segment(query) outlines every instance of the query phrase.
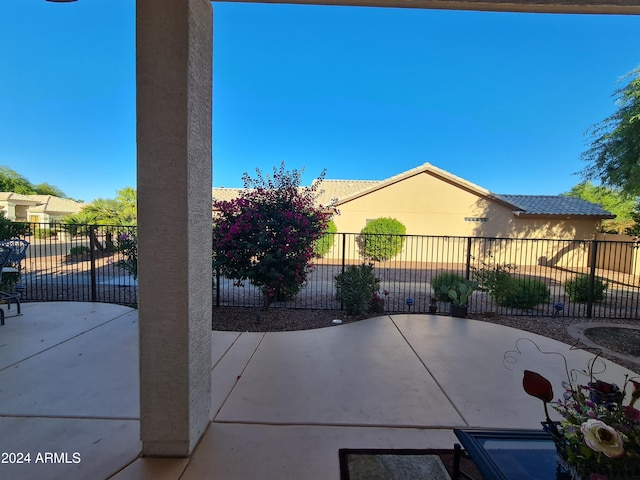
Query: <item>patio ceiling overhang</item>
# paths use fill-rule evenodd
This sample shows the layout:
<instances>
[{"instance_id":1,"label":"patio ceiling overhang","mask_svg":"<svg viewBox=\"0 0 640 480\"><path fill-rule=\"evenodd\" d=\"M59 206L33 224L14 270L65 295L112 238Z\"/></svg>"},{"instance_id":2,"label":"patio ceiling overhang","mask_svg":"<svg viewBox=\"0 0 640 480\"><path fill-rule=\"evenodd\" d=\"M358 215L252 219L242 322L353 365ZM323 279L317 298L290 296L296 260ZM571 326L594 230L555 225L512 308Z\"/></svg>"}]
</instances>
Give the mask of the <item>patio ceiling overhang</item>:
<instances>
[{"instance_id":1,"label":"patio ceiling overhang","mask_svg":"<svg viewBox=\"0 0 640 480\"><path fill-rule=\"evenodd\" d=\"M258 1L234 0L224 0L229 2L260 3L299 4L320 5L361 6L407 8L491 11L516 12L594 14L640 14L640 5L638 0L611 0L607 1L595 0L567 0L563 1L551 0L487 0L483 1L471 0L323 0L319 1L309 0L262 0Z\"/></svg>"}]
</instances>

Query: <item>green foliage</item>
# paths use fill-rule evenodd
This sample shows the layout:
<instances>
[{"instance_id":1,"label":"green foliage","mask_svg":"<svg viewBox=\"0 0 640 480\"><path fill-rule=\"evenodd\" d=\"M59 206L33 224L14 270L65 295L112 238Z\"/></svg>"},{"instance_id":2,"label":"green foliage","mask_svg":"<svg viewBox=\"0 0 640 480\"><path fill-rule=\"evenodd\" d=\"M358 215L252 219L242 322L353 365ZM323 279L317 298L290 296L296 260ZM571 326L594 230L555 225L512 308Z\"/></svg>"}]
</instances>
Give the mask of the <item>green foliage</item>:
<instances>
[{"instance_id":1,"label":"green foliage","mask_svg":"<svg viewBox=\"0 0 640 480\"><path fill-rule=\"evenodd\" d=\"M30 181L12 169L6 166L0 166L0 191L11 192L27 195L35 194L46 195L54 195L62 198L66 198L66 195L59 188L47 183L42 183L34 186Z\"/></svg>"},{"instance_id":2,"label":"green foliage","mask_svg":"<svg viewBox=\"0 0 640 480\"><path fill-rule=\"evenodd\" d=\"M525 309L530 309L541 303L547 303L550 298L550 291L544 282L534 278L526 278L514 277L512 272L516 270L516 266L509 264L493 264L482 262L481 268L473 268L473 277L479 284L479 290L488 292L498 305L507 307Z\"/></svg>"},{"instance_id":3,"label":"green foliage","mask_svg":"<svg viewBox=\"0 0 640 480\"><path fill-rule=\"evenodd\" d=\"M483 261L480 268L472 267L472 276L479 284L479 291L488 292L498 305L506 305L507 299L517 294L516 287L513 281L512 271L515 271L516 267L511 264L492 264Z\"/></svg>"},{"instance_id":4,"label":"green foliage","mask_svg":"<svg viewBox=\"0 0 640 480\"><path fill-rule=\"evenodd\" d=\"M213 227L213 266L219 268L223 276L240 281L247 280L262 290L265 310L273 300L285 300L293 298L299 291L313 267L311 261L314 255L314 245L326 231L330 213L322 206L316 206L315 202L324 171L311 187L300 187L302 171L286 171L283 162L279 169L273 168L273 177L264 175L256 168L257 178L252 178L246 173L243 178L245 188L238 198L230 201L214 202L215 217Z\"/></svg>"},{"instance_id":5,"label":"green foliage","mask_svg":"<svg viewBox=\"0 0 640 480\"><path fill-rule=\"evenodd\" d=\"M449 301L448 286L462 282L464 282L465 278L455 272L449 271L445 271L437 274L432 278L431 285L432 289L437 300L444 301ZM447 290L443 289L444 286Z\"/></svg>"},{"instance_id":6,"label":"green foliage","mask_svg":"<svg viewBox=\"0 0 640 480\"><path fill-rule=\"evenodd\" d=\"M79 246L71 247L69 253L71 255L80 255L85 254L90 252L90 251L89 247L82 245Z\"/></svg>"},{"instance_id":7,"label":"green foliage","mask_svg":"<svg viewBox=\"0 0 640 480\"><path fill-rule=\"evenodd\" d=\"M335 280L337 299L343 302L346 309L347 314L353 316L365 313L371 306L371 300L375 292L377 292L379 287L379 280L375 277L373 264L363 264L357 266L351 265L346 268L344 272L336 276Z\"/></svg>"},{"instance_id":8,"label":"green foliage","mask_svg":"<svg viewBox=\"0 0 640 480\"><path fill-rule=\"evenodd\" d=\"M55 196L61 198L66 198L65 193L58 187L45 182L38 184L33 186L36 193L40 195L50 195Z\"/></svg>"},{"instance_id":9,"label":"green foliage","mask_svg":"<svg viewBox=\"0 0 640 480\"><path fill-rule=\"evenodd\" d=\"M633 230L635 222L632 214L636 205L636 199L633 197L624 193L619 189L607 187L602 185L595 185L590 181L584 181L574 186L569 192L563 194L567 196L579 198L599 205L606 210L616 215L616 219L607 219L602 222L601 231L608 233L626 234Z\"/></svg>"},{"instance_id":10,"label":"green foliage","mask_svg":"<svg viewBox=\"0 0 640 480\"><path fill-rule=\"evenodd\" d=\"M572 279L567 280L564 285L565 290L571 301L578 302L588 302L589 298L589 289L590 276L587 274L578 274ZM594 278L592 302L600 302L604 300L608 286L601 277L595 276Z\"/></svg>"},{"instance_id":11,"label":"green foliage","mask_svg":"<svg viewBox=\"0 0 640 480\"><path fill-rule=\"evenodd\" d=\"M2 277L0 281L0 291L7 292L11 292L15 291L15 287L18 285L20 278L20 274L17 272L7 272L2 274Z\"/></svg>"},{"instance_id":12,"label":"green foliage","mask_svg":"<svg viewBox=\"0 0 640 480\"><path fill-rule=\"evenodd\" d=\"M508 294L498 300L499 305L513 308L526 309L530 309L540 304L549 302L550 298L550 290L544 282L534 278L522 278L518 277L511 280L511 286Z\"/></svg>"},{"instance_id":13,"label":"green foliage","mask_svg":"<svg viewBox=\"0 0 640 480\"><path fill-rule=\"evenodd\" d=\"M46 239L54 237L57 235L57 230L55 229L48 228L44 227L36 226L34 230L34 235L39 239Z\"/></svg>"},{"instance_id":14,"label":"green foliage","mask_svg":"<svg viewBox=\"0 0 640 480\"><path fill-rule=\"evenodd\" d=\"M443 285L440 291L442 294L446 293L452 304L456 306L466 306L472 294L478 287L478 282L467 280L453 283L448 286Z\"/></svg>"},{"instance_id":15,"label":"green foliage","mask_svg":"<svg viewBox=\"0 0 640 480\"><path fill-rule=\"evenodd\" d=\"M314 242L313 250L315 258L321 258L329 252L334 243L335 235L337 232L337 228L335 222L330 219L324 232L322 236L318 240Z\"/></svg>"},{"instance_id":16,"label":"green foliage","mask_svg":"<svg viewBox=\"0 0 640 480\"><path fill-rule=\"evenodd\" d=\"M117 195L115 199L109 199L99 198L84 206L78 213L65 217L64 223L70 226L69 229L72 234L80 234L87 235L88 233L81 229L77 230L73 230L73 225L110 225L129 226L136 225L137 221L137 195L136 190L131 187L126 187L116 191Z\"/></svg>"},{"instance_id":17,"label":"green foliage","mask_svg":"<svg viewBox=\"0 0 640 480\"><path fill-rule=\"evenodd\" d=\"M135 227L131 227L118 231L116 237L116 250L121 254L122 258L115 264L129 273L133 278L137 278L137 231Z\"/></svg>"},{"instance_id":18,"label":"green foliage","mask_svg":"<svg viewBox=\"0 0 640 480\"><path fill-rule=\"evenodd\" d=\"M4 211L0 211L0 240L4 240L14 238L18 238L23 236L27 233L28 229L27 225L23 223L19 222L13 222L7 219Z\"/></svg>"},{"instance_id":19,"label":"green foliage","mask_svg":"<svg viewBox=\"0 0 640 480\"><path fill-rule=\"evenodd\" d=\"M406 228L399 220L392 218L379 218L374 220L369 221L365 227L361 230L359 239L362 251L365 257L371 260L378 261L388 260L401 252L405 241Z\"/></svg>"},{"instance_id":20,"label":"green foliage","mask_svg":"<svg viewBox=\"0 0 640 480\"><path fill-rule=\"evenodd\" d=\"M598 178L605 184L620 188L623 192L636 196L640 195L640 143L638 139L640 135L640 67L623 77L629 81L625 86L616 90L613 95L619 109L607 118L590 128L589 133L591 140L590 148L582 154L581 158L590 164L582 173L588 178Z\"/></svg>"}]
</instances>

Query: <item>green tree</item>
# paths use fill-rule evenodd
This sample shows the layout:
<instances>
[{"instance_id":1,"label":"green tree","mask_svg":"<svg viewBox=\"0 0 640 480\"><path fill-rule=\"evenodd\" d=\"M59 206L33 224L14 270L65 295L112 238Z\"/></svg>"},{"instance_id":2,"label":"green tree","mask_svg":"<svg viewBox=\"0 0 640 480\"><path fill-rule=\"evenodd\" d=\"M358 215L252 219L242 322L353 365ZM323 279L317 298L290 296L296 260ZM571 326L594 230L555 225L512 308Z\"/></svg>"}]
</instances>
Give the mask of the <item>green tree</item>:
<instances>
[{"instance_id":1,"label":"green tree","mask_svg":"<svg viewBox=\"0 0 640 480\"><path fill-rule=\"evenodd\" d=\"M116 199L98 198L86 205L76 214L68 216L64 219L64 223L75 225L89 224L94 225L114 225L131 226L137 224L137 207L136 200L137 196L135 188L130 187L125 187L117 191Z\"/></svg>"},{"instance_id":2,"label":"green tree","mask_svg":"<svg viewBox=\"0 0 640 480\"><path fill-rule=\"evenodd\" d=\"M12 169L6 166L0 166L0 191L9 192L26 195L38 194L43 195L52 195L63 198L67 198L63 191L57 187L45 182L34 186L29 180Z\"/></svg>"},{"instance_id":3,"label":"green tree","mask_svg":"<svg viewBox=\"0 0 640 480\"><path fill-rule=\"evenodd\" d=\"M622 234L629 233L634 227L635 223L632 214L637 203L637 199L617 188L612 188L602 185L596 185L590 181L583 181L573 187L570 191L562 194L566 196L576 197L599 205L606 210L616 215L615 219L603 220L601 227L601 231L607 233L618 233Z\"/></svg>"},{"instance_id":4,"label":"green tree","mask_svg":"<svg viewBox=\"0 0 640 480\"><path fill-rule=\"evenodd\" d=\"M45 182L33 186L35 193L41 195L50 195L62 198L67 198L66 194L58 187Z\"/></svg>"},{"instance_id":5,"label":"green tree","mask_svg":"<svg viewBox=\"0 0 640 480\"><path fill-rule=\"evenodd\" d=\"M136 190L131 187L125 187L117 191L116 199L109 199L99 198L86 205L77 213L66 217L63 221L66 225L65 228L73 235L82 235L89 236L90 229L88 225L98 225L124 227L129 226L133 226L137 224L137 200ZM116 246L113 241L113 233L110 228L105 231L105 248L112 251ZM98 249L103 248L94 236L92 240Z\"/></svg>"},{"instance_id":6,"label":"green tree","mask_svg":"<svg viewBox=\"0 0 640 480\"><path fill-rule=\"evenodd\" d=\"M613 95L618 108L616 112L599 123L591 127L588 133L591 139L590 148L582 154L581 158L590 164L582 173L589 179L598 178L606 185L615 187L630 195L640 196L640 68L637 68L622 78L629 83L615 91Z\"/></svg>"}]
</instances>

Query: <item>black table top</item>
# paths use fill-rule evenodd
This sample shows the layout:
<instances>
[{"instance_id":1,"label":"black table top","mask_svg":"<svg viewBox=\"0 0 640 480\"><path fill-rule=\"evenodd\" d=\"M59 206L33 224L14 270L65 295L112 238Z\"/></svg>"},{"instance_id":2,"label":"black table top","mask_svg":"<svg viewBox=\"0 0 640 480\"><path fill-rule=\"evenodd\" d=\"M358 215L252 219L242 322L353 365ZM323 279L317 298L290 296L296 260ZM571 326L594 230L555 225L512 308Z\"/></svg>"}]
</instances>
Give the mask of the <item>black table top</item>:
<instances>
[{"instance_id":1,"label":"black table top","mask_svg":"<svg viewBox=\"0 0 640 480\"><path fill-rule=\"evenodd\" d=\"M542 430L491 430L469 429L454 429L455 434L486 480L563 480L571 478L563 471L558 469L558 459L552 438Z\"/></svg>"}]
</instances>

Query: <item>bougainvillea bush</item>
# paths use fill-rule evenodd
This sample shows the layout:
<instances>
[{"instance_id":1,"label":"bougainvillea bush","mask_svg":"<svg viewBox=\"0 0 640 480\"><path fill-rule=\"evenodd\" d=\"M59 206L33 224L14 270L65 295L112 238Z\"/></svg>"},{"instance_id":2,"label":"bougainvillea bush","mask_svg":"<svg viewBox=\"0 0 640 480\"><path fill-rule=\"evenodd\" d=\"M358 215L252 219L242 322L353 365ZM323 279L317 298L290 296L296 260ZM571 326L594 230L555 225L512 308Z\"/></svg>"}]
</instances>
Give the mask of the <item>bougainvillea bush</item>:
<instances>
[{"instance_id":1,"label":"bougainvillea bush","mask_svg":"<svg viewBox=\"0 0 640 480\"><path fill-rule=\"evenodd\" d=\"M263 176L260 170L256 169L257 177L252 179L246 172L243 178L244 188L239 197L230 201L214 201L213 249L214 253L213 266L219 268L222 275L235 280L241 286L246 279L262 291L265 309L274 301L284 301L292 298L299 292L313 266L314 244L325 233L331 215L328 209L315 203L324 173L309 187L300 187L303 170L286 171L283 162L279 169L273 168L273 176Z\"/></svg>"}]
</instances>

